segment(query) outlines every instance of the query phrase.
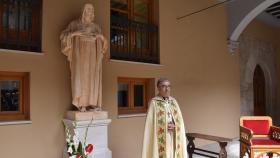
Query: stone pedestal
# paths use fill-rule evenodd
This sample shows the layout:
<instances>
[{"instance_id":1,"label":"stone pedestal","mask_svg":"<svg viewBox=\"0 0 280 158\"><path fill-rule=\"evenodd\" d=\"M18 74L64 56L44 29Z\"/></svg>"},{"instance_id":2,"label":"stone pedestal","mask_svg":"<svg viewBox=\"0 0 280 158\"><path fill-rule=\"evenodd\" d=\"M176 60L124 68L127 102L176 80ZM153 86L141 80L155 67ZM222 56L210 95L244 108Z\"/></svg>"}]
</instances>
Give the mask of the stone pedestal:
<instances>
[{"instance_id":1,"label":"stone pedestal","mask_svg":"<svg viewBox=\"0 0 280 158\"><path fill-rule=\"evenodd\" d=\"M90 119L97 120L103 120L108 118L108 114L107 111L89 111L85 112L73 111L67 111L66 116L66 118L70 120L83 121L92 120Z\"/></svg>"},{"instance_id":2,"label":"stone pedestal","mask_svg":"<svg viewBox=\"0 0 280 158\"><path fill-rule=\"evenodd\" d=\"M88 128L88 132L87 137L86 144L93 144L94 148L92 153L90 153L89 158L112 158L112 154L108 147L108 126L111 121L110 119L104 118L104 113L101 112L99 116L103 117L99 117L95 115L89 115L90 112L74 112L76 113L70 112L71 114L67 113L73 117L70 120L68 115L67 118L63 120L64 123L69 129L74 131L78 133L78 136L79 140L84 141L86 132L87 127ZM79 118L82 120L73 120L75 117L79 119ZM84 113L85 115L82 114ZM107 117L107 112L106 115Z\"/></svg>"}]
</instances>

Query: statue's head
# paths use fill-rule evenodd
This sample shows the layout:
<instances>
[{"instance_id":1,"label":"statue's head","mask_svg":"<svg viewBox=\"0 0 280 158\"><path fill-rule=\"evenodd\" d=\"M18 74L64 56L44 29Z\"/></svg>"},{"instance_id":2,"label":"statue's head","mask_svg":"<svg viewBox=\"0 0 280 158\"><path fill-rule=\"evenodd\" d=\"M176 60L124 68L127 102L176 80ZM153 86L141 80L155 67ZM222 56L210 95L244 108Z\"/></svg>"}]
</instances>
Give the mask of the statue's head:
<instances>
[{"instance_id":1,"label":"statue's head","mask_svg":"<svg viewBox=\"0 0 280 158\"><path fill-rule=\"evenodd\" d=\"M86 5L85 3L82 13L82 18L81 16L82 23L90 23L94 21L94 8L92 4L88 3Z\"/></svg>"}]
</instances>

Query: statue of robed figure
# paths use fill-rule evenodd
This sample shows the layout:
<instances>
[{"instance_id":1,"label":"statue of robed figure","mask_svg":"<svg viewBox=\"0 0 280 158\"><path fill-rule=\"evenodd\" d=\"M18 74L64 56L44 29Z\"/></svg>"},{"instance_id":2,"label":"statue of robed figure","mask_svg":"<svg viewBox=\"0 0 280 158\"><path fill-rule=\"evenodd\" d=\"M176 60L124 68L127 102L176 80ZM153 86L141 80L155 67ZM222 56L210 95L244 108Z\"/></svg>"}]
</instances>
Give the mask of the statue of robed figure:
<instances>
[{"instance_id":1,"label":"statue of robed figure","mask_svg":"<svg viewBox=\"0 0 280 158\"><path fill-rule=\"evenodd\" d=\"M105 53L108 47L108 43L104 36L102 35L100 27L94 23L94 8L92 4L85 4L80 18L71 22L66 29L62 32L60 36L61 42L61 50L64 55L66 55L68 60L70 64L71 76L72 100L72 104L76 106L80 111L86 111L87 107L91 107L101 109L102 101L102 60Z\"/></svg>"}]
</instances>

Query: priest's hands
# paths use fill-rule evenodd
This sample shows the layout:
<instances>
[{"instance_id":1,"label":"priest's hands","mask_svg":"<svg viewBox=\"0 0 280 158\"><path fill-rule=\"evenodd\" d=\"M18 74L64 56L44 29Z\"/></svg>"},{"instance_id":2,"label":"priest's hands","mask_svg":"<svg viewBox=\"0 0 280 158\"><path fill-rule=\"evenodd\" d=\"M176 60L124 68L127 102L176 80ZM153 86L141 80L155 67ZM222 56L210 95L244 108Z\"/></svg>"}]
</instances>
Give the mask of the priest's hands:
<instances>
[{"instance_id":1,"label":"priest's hands","mask_svg":"<svg viewBox=\"0 0 280 158\"><path fill-rule=\"evenodd\" d=\"M175 124L172 122L170 123L168 123L167 128L169 132L173 132L175 128Z\"/></svg>"}]
</instances>

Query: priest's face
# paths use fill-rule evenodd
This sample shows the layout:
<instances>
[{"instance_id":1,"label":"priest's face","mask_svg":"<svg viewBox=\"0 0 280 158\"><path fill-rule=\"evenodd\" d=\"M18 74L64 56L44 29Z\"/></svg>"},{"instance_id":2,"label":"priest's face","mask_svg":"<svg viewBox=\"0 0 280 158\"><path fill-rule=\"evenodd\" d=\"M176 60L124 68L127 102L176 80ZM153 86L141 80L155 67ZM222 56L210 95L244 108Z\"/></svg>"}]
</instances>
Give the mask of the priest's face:
<instances>
[{"instance_id":1,"label":"priest's face","mask_svg":"<svg viewBox=\"0 0 280 158\"><path fill-rule=\"evenodd\" d=\"M159 95L163 97L169 97L170 95L171 85L170 81L166 80L166 81L161 82L158 87Z\"/></svg>"}]
</instances>

